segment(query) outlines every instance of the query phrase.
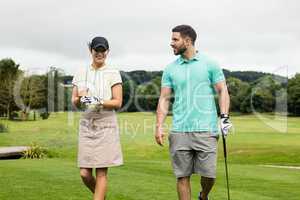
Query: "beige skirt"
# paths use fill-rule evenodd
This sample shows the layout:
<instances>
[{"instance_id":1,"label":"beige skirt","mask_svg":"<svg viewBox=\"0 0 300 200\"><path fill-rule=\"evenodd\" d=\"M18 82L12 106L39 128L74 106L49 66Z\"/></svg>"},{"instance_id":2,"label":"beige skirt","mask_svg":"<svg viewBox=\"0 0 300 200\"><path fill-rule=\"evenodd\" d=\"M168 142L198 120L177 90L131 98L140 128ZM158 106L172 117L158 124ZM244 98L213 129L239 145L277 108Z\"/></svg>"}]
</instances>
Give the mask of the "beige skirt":
<instances>
[{"instance_id":1,"label":"beige skirt","mask_svg":"<svg viewBox=\"0 0 300 200\"><path fill-rule=\"evenodd\" d=\"M123 157L120 143L120 139L119 132L116 115L114 111L101 111L97 112L83 113L80 122L79 128L78 163L78 167L83 168L102 168L123 165Z\"/></svg>"}]
</instances>

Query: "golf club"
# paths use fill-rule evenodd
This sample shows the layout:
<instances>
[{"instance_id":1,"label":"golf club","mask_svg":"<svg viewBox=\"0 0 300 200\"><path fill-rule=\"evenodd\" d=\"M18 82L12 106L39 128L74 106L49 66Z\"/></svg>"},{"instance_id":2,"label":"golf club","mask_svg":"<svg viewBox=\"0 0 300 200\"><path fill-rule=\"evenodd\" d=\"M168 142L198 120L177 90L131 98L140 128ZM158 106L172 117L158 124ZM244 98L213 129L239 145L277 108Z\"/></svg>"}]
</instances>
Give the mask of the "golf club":
<instances>
[{"instance_id":1,"label":"golf club","mask_svg":"<svg viewBox=\"0 0 300 200\"><path fill-rule=\"evenodd\" d=\"M226 178L227 190L228 200L230 200L230 196L229 185L228 168L227 163L227 153L226 142L226 138L222 130L223 149L224 153L225 168Z\"/></svg>"}]
</instances>

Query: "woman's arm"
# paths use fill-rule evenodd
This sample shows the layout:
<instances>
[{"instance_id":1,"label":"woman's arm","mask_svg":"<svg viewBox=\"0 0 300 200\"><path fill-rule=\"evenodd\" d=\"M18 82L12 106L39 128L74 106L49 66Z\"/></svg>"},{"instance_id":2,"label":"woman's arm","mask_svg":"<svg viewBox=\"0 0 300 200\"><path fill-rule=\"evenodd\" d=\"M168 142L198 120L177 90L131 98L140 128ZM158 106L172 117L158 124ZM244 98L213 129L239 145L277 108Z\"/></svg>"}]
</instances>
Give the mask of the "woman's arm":
<instances>
[{"instance_id":1,"label":"woman's arm","mask_svg":"<svg viewBox=\"0 0 300 200\"><path fill-rule=\"evenodd\" d=\"M77 86L73 86L72 92L72 96L71 101L73 106L76 107L78 104L80 99L78 91L78 87Z\"/></svg>"},{"instance_id":2,"label":"woman's arm","mask_svg":"<svg viewBox=\"0 0 300 200\"><path fill-rule=\"evenodd\" d=\"M83 96L87 96L87 89L85 89L79 90L77 86L75 85L74 84L72 91L72 99L71 97L72 104L73 106L77 106L79 104L80 100L81 97Z\"/></svg>"},{"instance_id":3,"label":"woman's arm","mask_svg":"<svg viewBox=\"0 0 300 200\"><path fill-rule=\"evenodd\" d=\"M122 104L123 95L122 92L122 84L120 83L113 85L111 89L112 91L112 99L110 100L104 100L103 106L104 108L113 109L117 109L121 108Z\"/></svg>"}]
</instances>

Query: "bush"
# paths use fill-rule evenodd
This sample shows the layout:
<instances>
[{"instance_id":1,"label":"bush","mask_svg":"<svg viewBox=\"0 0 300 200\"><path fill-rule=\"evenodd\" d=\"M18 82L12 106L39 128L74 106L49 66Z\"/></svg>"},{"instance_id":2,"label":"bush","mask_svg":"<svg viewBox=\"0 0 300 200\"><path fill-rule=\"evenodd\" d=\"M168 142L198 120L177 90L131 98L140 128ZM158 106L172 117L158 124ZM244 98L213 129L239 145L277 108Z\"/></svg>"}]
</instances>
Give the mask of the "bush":
<instances>
[{"instance_id":1,"label":"bush","mask_svg":"<svg viewBox=\"0 0 300 200\"><path fill-rule=\"evenodd\" d=\"M43 112L41 113L40 114L40 118L41 116L43 120L48 119L50 115L50 113L48 112Z\"/></svg>"},{"instance_id":2,"label":"bush","mask_svg":"<svg viewBox=\"0 0 300 200\"><path fill-rule=\"evenodd\" d=\"M21 156L25 159L40 159L45 157L47 152L46 149L35 143L32 143L28 149L27 150L23 152L23 156Z\"/></svg>"},{"instance_id":3,"label":"bush","mask_svg":"<svg viewBox=\"0 0 300 200\"><path fill-rule=\"evenodd\" d=\"M0 133L7 132L8 130L7 126L3 125L5 124L0 123Z\"/></svg>"},{"instance_id":4,"label":"bush","mask_svg":"<svg viewBox=\"0 0 300 200\"><path fill-rule=\"evenodd\" d=\"M11 113L9 117L10 120L14 120L18 118L19 118L19 116L18 112L15 111Z\"/></svg>"}]
</instances>

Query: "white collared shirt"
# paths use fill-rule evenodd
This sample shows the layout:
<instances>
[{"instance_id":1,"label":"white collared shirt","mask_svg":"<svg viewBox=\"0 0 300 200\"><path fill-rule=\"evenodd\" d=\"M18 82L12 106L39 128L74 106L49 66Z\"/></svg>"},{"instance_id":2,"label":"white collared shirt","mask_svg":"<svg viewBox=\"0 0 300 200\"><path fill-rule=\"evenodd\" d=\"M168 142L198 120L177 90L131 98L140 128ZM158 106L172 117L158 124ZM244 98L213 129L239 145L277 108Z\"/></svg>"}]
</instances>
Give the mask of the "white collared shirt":
<instances>
[{"instance_id":1,"label":"white collared shirt","mask_svg":"<svg viewBox=\"0 0 300 200\"><path fill-rule=\"evenodd\" d=\"M88 96L96 96L101 98L105 100L110 100L112 97L112 91L111 89L113 85L120 83L122 83L122 81L119 70L118 70L106 65L98 69L93 68L90 64L90 66L82 68L79 69L73 78L72 83L73 85L77 86L79 90L82 90L86 88L88 89Z\"/></svg>"}]
</instances>

